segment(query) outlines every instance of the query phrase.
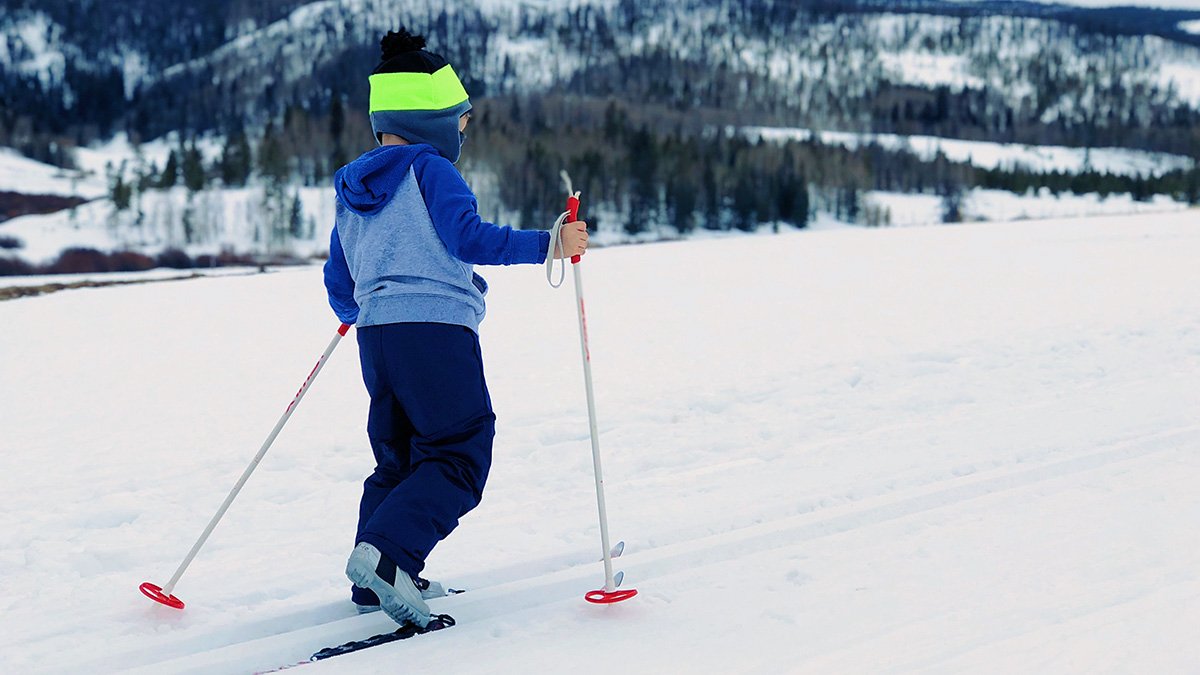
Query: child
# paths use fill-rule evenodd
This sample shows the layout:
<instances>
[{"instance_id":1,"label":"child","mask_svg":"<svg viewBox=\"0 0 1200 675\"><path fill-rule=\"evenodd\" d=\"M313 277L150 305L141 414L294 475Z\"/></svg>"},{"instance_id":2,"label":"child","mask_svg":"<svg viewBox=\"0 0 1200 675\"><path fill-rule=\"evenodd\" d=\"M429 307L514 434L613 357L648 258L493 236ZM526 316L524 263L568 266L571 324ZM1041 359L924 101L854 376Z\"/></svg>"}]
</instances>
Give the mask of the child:
<instances>
[{"instance_id":1,"label":"child","mask_svg":"<svg viewBox=\"0 0 1200 675\"><path fill-rule=\"evenodd\" d=\"M424 50L425 40L402 29L382 38L382 59L370 77L370 118L378 146L336 172L336 224L324 273L330 303L341 322L357 325L362 373L370 399L367 430L377 466L364 483L355 546L347 565L354 601L363 612L380 606L395 622L426 626L431 618L425 599L440 594L440 587L419 578L429 553L480 500L490 465L495 420L484 378L477 330L485 312L486 282L473 272L472 264L534 264L544 262L549 248L549 233L500 227L481 220L473 194L453 165L459 158L471 107L466 91L446 59ZM583 254L587 247L586 223L579 221L562 227L563 257Z\"/></svg>"}]
</instances>

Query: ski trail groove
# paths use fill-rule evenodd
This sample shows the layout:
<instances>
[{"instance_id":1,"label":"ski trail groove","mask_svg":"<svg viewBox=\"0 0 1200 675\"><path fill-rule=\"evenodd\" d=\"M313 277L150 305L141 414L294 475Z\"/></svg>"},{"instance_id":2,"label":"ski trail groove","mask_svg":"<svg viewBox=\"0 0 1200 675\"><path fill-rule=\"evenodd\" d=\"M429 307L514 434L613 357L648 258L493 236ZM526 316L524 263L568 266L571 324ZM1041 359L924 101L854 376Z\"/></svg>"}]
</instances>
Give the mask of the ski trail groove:
<instances>
[{"instance_id":1,"label":"ski trail groove","mask_svg":"<svg viewBox=\"0 0 1200 675\"><path fill-rule=\"evenodd\" d=\"M635 586L684 568L693 569L796 544L869 527L1125 461L1137 459L1177 448L1181 440L1193 438L1200 442L1200 425L1192 425L1112 442L1092 451L1064 458L992 469L797 515L725 533L626 554L620 560L628 578ZM385 630L391 622L377 615L355 616L294 630L189 652L214 637L210 634L186 640L151 655L142 652L132 665L145 667L132 672L204 672L271 668L300 660L317 649ZM451 613L464 626L506 614L574 600L602 580L600 573L591 562L550 573L473 590L466 594L438 600L437 612Z\"/></svg>"}]
</instances>

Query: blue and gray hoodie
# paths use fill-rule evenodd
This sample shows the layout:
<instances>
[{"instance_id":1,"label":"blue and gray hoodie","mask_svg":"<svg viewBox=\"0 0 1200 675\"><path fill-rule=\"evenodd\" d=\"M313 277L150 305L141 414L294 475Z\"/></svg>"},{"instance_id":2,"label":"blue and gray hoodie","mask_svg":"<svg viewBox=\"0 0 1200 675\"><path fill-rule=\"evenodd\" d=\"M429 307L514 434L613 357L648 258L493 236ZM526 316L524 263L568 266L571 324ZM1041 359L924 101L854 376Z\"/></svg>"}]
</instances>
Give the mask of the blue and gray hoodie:
<instances>
[{"instance_id":1,"label":"blue and gray hoodie","mask_svg":"<svg viewBox=\"0 0 1200 675\"><path fill-rule=\"evenodd\" d=\"M550 242L547 231L521 231L484 222L477 212L477 201L457 169L428 144L382 146L364 154L335 173L336 224L331 237L330 256L323 272L331 307L341 322L366 326L392 323L427 322L463 325L476 332L485 313L486 281L473 272L473 264L500 265L544 262Z\"/></svg>"}]
</instances>

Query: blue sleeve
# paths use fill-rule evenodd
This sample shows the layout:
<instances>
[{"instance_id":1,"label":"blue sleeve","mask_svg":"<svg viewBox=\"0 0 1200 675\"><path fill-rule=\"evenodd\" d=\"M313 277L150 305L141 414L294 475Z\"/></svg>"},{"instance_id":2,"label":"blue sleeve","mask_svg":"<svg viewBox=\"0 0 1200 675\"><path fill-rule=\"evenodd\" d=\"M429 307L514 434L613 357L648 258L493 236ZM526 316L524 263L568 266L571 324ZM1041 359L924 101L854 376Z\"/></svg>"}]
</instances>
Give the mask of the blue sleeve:
<instances>
[{"instance_id":1,"label":"blue sleeve","mask_svg":"<svg viewBox=\"0 0 1200 675\"><path fill-rule=\"evenodd\" d=\"M414 162L414 171L435 229L451 254L466 263L489 265L536 264L544 262L549 246L549 232L516 230L507 226L501 227L482 220L478 213L477 201L463 178L449 161L441 156L422 155L423 161Z\"/></svg>"},{"instance_id":2,"label":"blue sleeve","mask_svg":"<svg viewBox=\"0 0 1200 675\"><path fill-rule=\"evenodd\" d=\"M354 324L358 318L359 308L353 296L354 292L354 282L349 270L336 226L332 230L329 258L324 267L324 280L330 304L336 316L345 324Z\"/></svg>"}]
</instances>

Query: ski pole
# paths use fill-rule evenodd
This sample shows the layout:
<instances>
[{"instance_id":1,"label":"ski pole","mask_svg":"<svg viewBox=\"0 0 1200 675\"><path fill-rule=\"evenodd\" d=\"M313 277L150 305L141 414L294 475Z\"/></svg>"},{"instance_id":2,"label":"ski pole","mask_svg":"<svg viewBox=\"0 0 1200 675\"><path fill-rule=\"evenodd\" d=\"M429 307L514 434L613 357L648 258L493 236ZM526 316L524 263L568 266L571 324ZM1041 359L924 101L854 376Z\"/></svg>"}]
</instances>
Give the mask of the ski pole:
<instances>
[{"instance_id":1,"label":"ski pole","mask_svg":"<svg viewBox=\"0 0 1200 675\"><path fill-rule=\"evenodd\" d=\"M164 605L177 609L184 609L184 602L172 594L173 590L188 567L228 509L292 414L331 354L350 328L349 324L341 324L336 334L267 438L254 458L243 473L167 584L161 587L146 581L139 587L142 593L151 599Z\"/></svg>"},{"instance_id":2,"label":"ski pole","mask_svg":"<svg viewBox=\"0 0 1200 675\"><path fill-rule=\"evenodd\" d=\"M591 369L590 353L588 341L585 306L583 296L581 270L581 256L575 255L571 257L576 299L576 306L579 325L594 471L605 576L605 585L603 589L588 592L585 596L586 601L598 604L611 604L637 596L637 589L616 590L620 583L620 577L614 577L612 559L614 555L610 545L598 434L598 428ZM547 255L548 262L552 262L556 246L563 251L558 232L564 224L577 221L581 193L573 191L569 176L564 170L561 175L566 185L568 194L567 209L559 218L552 233L551 245ZM556 285L551 278L552 264L547 266L547 277L553 287L558 287L563 281Z\"/></svg>"}]
</instances>

